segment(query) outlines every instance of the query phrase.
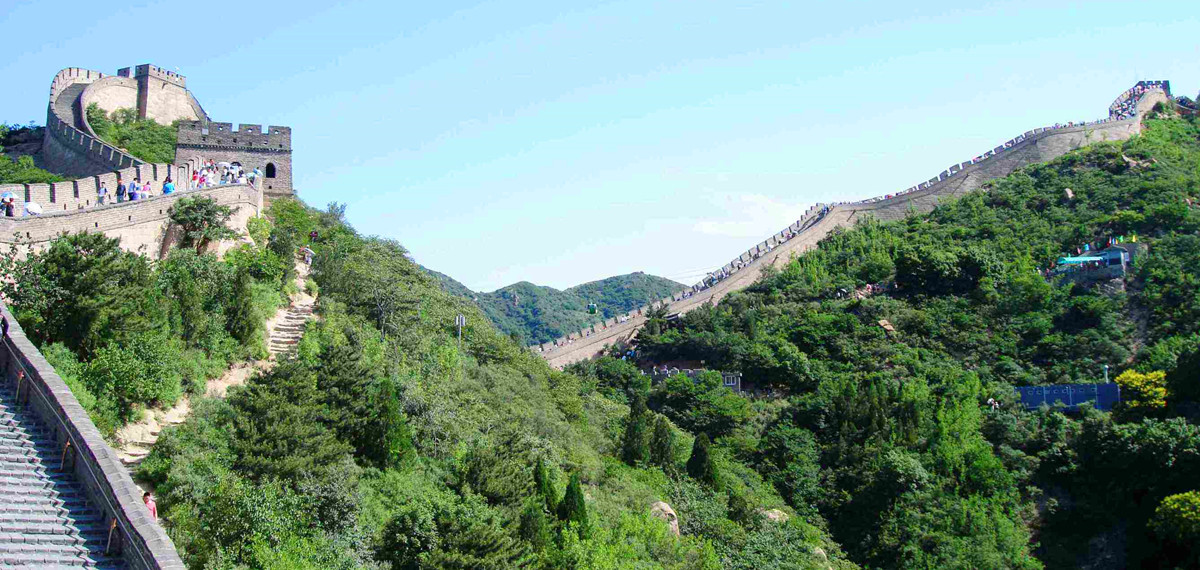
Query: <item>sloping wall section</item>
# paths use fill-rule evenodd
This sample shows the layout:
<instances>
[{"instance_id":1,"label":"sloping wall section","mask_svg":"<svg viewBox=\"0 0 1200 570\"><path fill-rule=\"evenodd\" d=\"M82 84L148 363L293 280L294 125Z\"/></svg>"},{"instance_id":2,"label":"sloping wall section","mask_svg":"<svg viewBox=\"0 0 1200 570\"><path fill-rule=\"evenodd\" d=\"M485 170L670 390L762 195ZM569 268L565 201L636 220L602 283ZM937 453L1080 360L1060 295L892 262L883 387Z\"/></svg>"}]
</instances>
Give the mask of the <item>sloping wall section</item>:
<instances>
[{"instance_id":1,"label":"sloping wall section","mask_svg":"<svg viewBox=\"0 0 1200 570\"><path fill-rule=\"evenodd\" d=\"M980 188L988 181L1003 177L1027 165L1049 161L1070 151L1097 142L1127 139L1139 132L1142 117L1158 103L1171 101L1169 94L1155 87L1139 94L1135 117L1124 119L1111 119L1083 125L1056 126L1030 131L970 161L953 166L934 178L897 194L858 202L813 206L800 220L754 247L717 271L724 277L711 284L698 285L660 302L667 303L669 313L682 314L708 302L717 303L728 294L745 288L757 281L766 267L786 263L792 256L813 248L835 228L852 225L860 218L868 216L884 221L903 219L910 212L924 213L932 210L939 204ZM644 308L604 322L593 332L586 330L531 348L556 368L595 357L611 344L631 340L646 321Z\"/></svg>"}]
</instances>

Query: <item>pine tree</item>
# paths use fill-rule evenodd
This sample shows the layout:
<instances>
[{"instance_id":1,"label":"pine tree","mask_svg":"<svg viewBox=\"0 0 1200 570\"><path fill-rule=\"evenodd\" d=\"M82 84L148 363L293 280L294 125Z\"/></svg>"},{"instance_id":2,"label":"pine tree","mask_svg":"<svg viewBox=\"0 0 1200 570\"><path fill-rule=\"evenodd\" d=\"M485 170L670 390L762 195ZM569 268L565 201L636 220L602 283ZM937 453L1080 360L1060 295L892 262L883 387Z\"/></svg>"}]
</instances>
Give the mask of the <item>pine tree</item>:
<instances>
[{"instance_id":1,"label":"pine tree","mask_svg":"<svg viewBox=\"0 0 1200 570\"><path fill-rule=\"evenodd\" d=\"M544 460L539 458L535 467L534 475L535 489L536 493L542 498L547 512L554 513L557 507L557 492L554 486L549 469L546 466Z\"/></svg>"},{"instance_id":2,"label":"pine tree","mask_svg":"<svg viewBox=\"0 0 1200 570\"><path fill-rule=\"evenodd\" d=\"M581 486L579 474L575 473L571 477L563 498L558 507L558 518L567 523L574 523L582 536L586 535L589 527L587 510Z\"/></svg>"},{"instance_id":3,"label":"pine tree","mask_svg":"<svg viewBox=\"0 0 1200 570\"><path fill-rule=\"evenodd\" d=\"M233 299L226 309L227 327L229 334L244 345L250 343L258 328L254 318L253 295L251 288L251 280L248 270L243 268L237 271L232 294Z\"/></svg>"},{"instance_id":4,"label":"pine tree","mask_svg":"<svg viewBox=\"0 0 1200 570\"><path fill-rule=\"evenodd\" d=\"M647 420L648 412L644 395L640 392L635 392L631 404L630 412L626 422L626 427L622 444L622 460L633 467L648 460L649 456L649 450L647 442Z\"/></svg>"},{"instance_id":5,"label":"pine tree","mask_svg":"<svg viewBox=\"0 0 1200 570\"><path fill-rule=\"evenodd\" d=\"M659 414L656 418L649 448L649 455L651 463L662 468L666 471L672 471L675 467L674 449L675 445L674 433L666 417Z\"/></svg>"},{"instance_id":6,"label":"pine tree","mask_svg":"<svg viewBox=\"0 0 1200 570\"><path fill-rule=\"evenodd\" d=\"M693 447L692 454L687 463L687 471L690 476L700 482L711 486L715 486L717 482L717 477L715 467L709 451L710 440L706 434L700 434L695 440Z\"/></svg>"},{"instance_id":7,"label":"pine tree","mask_svg":"<svg viewBox=\"0 0 1200 570\"><path fill-rule=\"evenodd\" d=\"M527 502L521 514L519 524L519 537L531 545L535 551L540 552L550 543L550 529L542 502L535 499Z\"/></svg>"}]
</instances>

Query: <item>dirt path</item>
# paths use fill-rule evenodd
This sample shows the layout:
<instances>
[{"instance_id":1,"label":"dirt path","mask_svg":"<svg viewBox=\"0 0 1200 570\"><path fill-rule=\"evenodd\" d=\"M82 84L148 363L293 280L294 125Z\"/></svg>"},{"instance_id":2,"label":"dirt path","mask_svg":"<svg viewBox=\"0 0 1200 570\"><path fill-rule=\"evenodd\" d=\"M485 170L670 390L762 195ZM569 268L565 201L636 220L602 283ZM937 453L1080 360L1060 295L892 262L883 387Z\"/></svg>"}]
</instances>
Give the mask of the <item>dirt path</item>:
<instances>
[{"instance_id":1,"label":"dirt path","mask_svg":"<svg viewBox=\"0 0 1200 570\"><path fill-rule=\"evenodd\" d=\"M309 268L301 262L296 264L298 292L290 297L288 306L281 307L266 323L269 357L264 360L236 362L222 376L207 383L206 396L224 398L229 387L243 384L252 374L270 369L280 357L294 351L304 331L305 322L312 317L315 298L304 291L304 284ZM189 397L184 396L171 409L153 409L145 411L142 420L127 425L116 432L117 445L115 449L119 458L131 473L149 453L164 427L183 423L191 411Z\"/></svg>"}]
</instances>

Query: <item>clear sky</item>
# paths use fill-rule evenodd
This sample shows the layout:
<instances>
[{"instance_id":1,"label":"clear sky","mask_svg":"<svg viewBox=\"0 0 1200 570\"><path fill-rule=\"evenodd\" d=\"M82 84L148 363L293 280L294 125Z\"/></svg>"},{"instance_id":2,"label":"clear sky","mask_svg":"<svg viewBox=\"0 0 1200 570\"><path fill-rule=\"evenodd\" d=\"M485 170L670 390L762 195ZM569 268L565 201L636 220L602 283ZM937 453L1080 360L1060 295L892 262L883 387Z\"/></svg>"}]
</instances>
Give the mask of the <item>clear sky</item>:
<instances>
[{"instance_id":1,"label":"clear sky","mask_svg":"<svg viewBox=\"0 0 1200 570\"><path fill-rule=\"evenodd\" d=\"M907 188L1037 125L1102 118L1111 99L1140 79L1170 79L1175 93L1195 96L1200 85L1200 21L1188 2L702 2L337 2L142 2L8 1L0 14L7 56L0 65L0 121L44 123L49 83L60 67L79 66L107 72L145 62L180 71L214 120L293 126L295 188L309 204L348 203L347 217L362 232L396 238L420 262L483 292L522 280L561 288L621 273L644 271L690 283L791 222L814 202L864 198Z\"/></svg>"}]
</instances>

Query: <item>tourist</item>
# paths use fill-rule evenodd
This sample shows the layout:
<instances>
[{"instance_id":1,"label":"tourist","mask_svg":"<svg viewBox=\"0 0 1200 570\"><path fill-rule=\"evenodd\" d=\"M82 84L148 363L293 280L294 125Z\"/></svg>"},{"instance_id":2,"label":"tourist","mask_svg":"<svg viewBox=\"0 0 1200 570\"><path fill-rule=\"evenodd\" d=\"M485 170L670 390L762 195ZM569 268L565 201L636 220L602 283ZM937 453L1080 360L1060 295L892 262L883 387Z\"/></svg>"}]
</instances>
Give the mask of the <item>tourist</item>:
<instances>
[{"instance_id":1,"label":"tourist","mask_svg":"<svg viewBox=\"0 0 1200 570\"><path fill-rule=\"evenodd\" d=\"M108 195L108 190L104 182L101 182L98 190L98 194L97 205L104 205L107 199Z\"/></svg>"},{"instance_id":2,"label":"tourist","mask_svg":"<svg viewBox=\"0 0 1200 570\"><path fill-rule=\"evenodd\" d=\"M307 247L304 247L300 250L304 257L305 264L311 266L313 257L315 253L314 251Z\"/></svg>"},{"instance_id":3,"label":"tourist","mask_svg":"<svg viewBox=\"0 0 1200 570\"><path fill-rule=\"evenodd\" d=\"M7 217L14 217L15 213L15 209L13 199L9 197L4 203L4 215Z\"/></svg>"},{"instance_id":4,"label":"tourist","mask_svg":"<svg viewBox=\"0 0 1200 570\"><path fill-rule=\"evenodd\" d=\"M151 197L152 195L153 182L147 182L140 187L139 192L139 198L145 199Z\"/></svg>"},{"instance_id":5,"label":"tourist","mask_svg":"<svg viewBox=\"0 0 1200 570\"><path fill-rule=\"evenodd\" d=\"M119 204L125 201L127 194L127 187L123 182L119 181L116 191L116 199Z\"/></svg>"},{"instance_id":6,"label":"tourist","mask_svg":"<svg viewBox=\"0 0 1200 570\"><path fill-rule=\"evenodd\" d=\"M128 189L128 193L130 201L138 200L138 194L140 187L139 183L141 178L135 178L129 185Z\"/></svg>"},{"instance_id":7,"label":"tourist","mask_svg":"<svg viewBox=\"0 0 1200 570\"><path fill-rule=\"evenodd\" d=\"M146 491L143 495L143 501L146 506L150 512L153 519L157 521L157 505L150 492Z\"/></svg>"},{"instance_id":8,"label":"tourist","mask_svg":"<svg viewBox=\"0 0 1200 570\"><path fill-rule=\"evenodd\" d=\"M175 186L171 178L168 176L165 181L163 187L163 195L168 195L174 192Z\"/></svg>"}]
</instances>

